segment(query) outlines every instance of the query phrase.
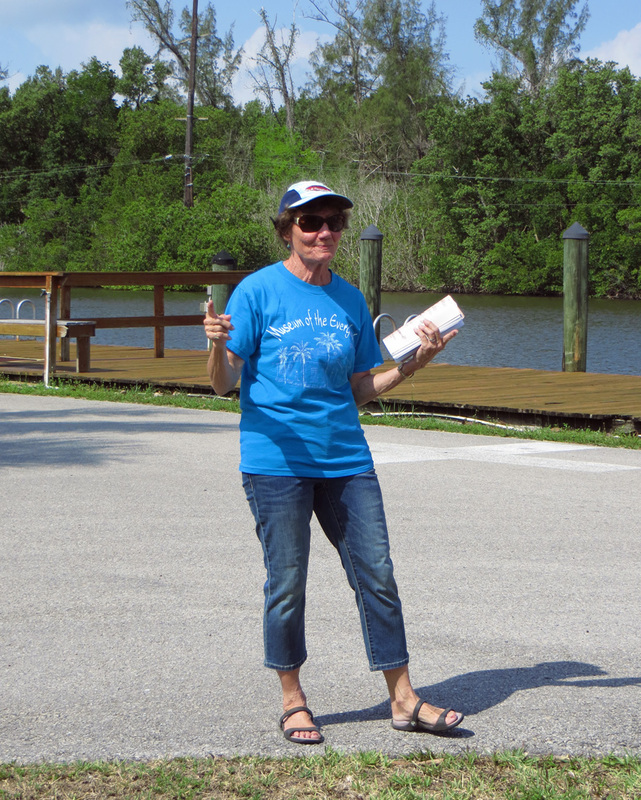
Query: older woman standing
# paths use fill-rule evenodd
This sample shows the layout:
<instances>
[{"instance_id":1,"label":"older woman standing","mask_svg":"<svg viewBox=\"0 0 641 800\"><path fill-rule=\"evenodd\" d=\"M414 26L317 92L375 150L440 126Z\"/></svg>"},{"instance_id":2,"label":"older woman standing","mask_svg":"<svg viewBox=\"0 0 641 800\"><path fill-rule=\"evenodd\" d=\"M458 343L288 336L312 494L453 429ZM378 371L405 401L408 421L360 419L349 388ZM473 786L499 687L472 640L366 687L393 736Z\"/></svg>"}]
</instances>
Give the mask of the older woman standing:
<instances>
[{"instance_id":1,"label":"older woman standing","mask_svg":"<svg viewBox=\"0 0 641 800\"><path fill-rule=\"evenodd\" d=\"M410 361L375 375L370 370L382 363L368 308L361 293L330 270L353 202L318 182L304 181L288 187L273 225L290 253L285 260L260 270L239 283L224 314L217 314L210 302L203 327L212 343L208 367L213 388L221 396L234 387L241 376L241 469L245 492L256 522L256 531L262 545L266 570L264 621L265 665L279 673L283 697L283 713L279 724L288 740L309 745L324 741L306 701L299 672L307 657L304 627L305 592L310 542L310 521L313 513L338 553L357 602L370 669L383 671L391 698L393 727L399 730L437 732L451 730L463 720L463 714L430 705L417 696L410 683L403 617L389 553L388 533L378 480L358 416L358 407L389 390L429 362L457 332L442 337L432 322L419 325L420 347Z\"/></svg>"}]
</instances>

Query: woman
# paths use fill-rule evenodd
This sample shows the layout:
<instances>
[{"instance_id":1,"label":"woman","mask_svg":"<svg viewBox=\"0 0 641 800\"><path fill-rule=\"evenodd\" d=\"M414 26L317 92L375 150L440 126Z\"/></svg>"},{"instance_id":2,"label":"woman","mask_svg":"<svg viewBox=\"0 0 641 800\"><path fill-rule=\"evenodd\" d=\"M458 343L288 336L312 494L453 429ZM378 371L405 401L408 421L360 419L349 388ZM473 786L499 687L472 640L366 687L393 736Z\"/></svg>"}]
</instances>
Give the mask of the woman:
<instances>
[{"instance_id":1,"label":"woman","mask_svg":"<svg viewBox=\"0 0 641 800\"><path fill-rule=\"evenodd\" d=\"M213 389L222 396L235 386L241 376L241 470L247 499L254 515L266 567L264 622L265 666L278 671L283 695L283 714L279 723L288 741L317 745L324 740L307 705L299 674L305 659L304 611L311 517L314 512L329 540L338 551L357 602L370 669L383 671L391 698L394 729L433 732L450 730L462 722L463 714L429 705L417 696L410 683L402 613L389 552L388 535L378 481L358 416L358 407L388 391L431 361L457 332L441 337L437 328L428 322L416 328L422 345L409 361L375 375L370 370L383 362L363 294L329 270L353 203L320 183L304 181L288 187L273 225L289 251L287 259L260 270L238 284L224 314L217 314L210 301L203 327L212 343L208 367Z\"/></svg>"}]
</instances>

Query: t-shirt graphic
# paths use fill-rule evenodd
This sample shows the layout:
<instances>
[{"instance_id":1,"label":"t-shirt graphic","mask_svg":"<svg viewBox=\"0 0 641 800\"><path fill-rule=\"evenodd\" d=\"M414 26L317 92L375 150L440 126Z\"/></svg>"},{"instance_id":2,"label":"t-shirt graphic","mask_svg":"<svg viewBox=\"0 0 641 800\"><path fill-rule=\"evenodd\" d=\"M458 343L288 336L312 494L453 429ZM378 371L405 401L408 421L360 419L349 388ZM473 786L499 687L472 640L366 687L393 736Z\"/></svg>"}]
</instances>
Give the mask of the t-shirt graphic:
<instances>
[{"instance_id":1,"label":"t-shirt graphic","mask_svg":"<svg viewBox=\"0 0 641 800\"><path fill-rule=\"evenodd\" d=\"M309 327L300 318L283 329L268 328L267 333L279 338L277 378L285 384L307 388L338 388L350 377L353 366L352 330L349 326L339 333L336 329L339 324L335 316L328 320L316 309L312 315L311 308L307 319L312 321Z\"/></svg>"},{"instance_id":2,"label":"t-shirt graphic","mask_svg":"<svg viewBox=\"0 0 641 800\"><path fill-rule=\"evenodd\" d=\"M244 360L241 382L241 470L248 473L327 477L352 474L372 468L372 460L359 420L350 382L354 372L365 372L383 362L369 312L361 292L333 273L327 286L310 285L295 276L281 262L262 269L243 280L233 292L227 307L233 327L227 347Z\"/></svg>"}]
</instances>

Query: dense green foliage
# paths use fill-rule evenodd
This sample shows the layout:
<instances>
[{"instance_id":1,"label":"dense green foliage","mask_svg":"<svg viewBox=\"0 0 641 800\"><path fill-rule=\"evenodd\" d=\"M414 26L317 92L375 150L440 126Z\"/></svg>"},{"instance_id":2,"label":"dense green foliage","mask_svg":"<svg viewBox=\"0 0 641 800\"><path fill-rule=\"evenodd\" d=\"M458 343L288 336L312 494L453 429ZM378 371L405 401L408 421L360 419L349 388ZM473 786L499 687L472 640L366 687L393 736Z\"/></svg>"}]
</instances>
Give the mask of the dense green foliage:
<instances>
[{"instance_id":1,"label":"dense green foliage","mask_svg":"<svg viewBox=\"0 0 641 800\"><path fill-rule=\"evenodd\" d=\"M122 55L122 77L96 59L67 75L42 67L12 94L0 88L0 270L203 270L220 249L229 250L244 269L260 266L283 256L268 223L287 184L306 177L319 178L352 197L357 205L336 267L350 280L357 280L359 233L373 223L385 234L383 288L530 294L557 293L562 287L562 233L575 221L590 231L590 291L597 296L641 298L641 81L616 65L574 60L555 66L553 77L536 89L513 72L494 73L481 100L453 91L440 20L432 8L424 15L415 0L366 0L358 18L345 0L331 0L338 19L335 41L321 45L312 56L314 72L307 90L297 93L290 116L256 100L238 108L228 98L196 107L194 133L194 208L183 206L185 107L176 87L170 87L171 69L135 48Z\"/></svg>"}]
</instances>

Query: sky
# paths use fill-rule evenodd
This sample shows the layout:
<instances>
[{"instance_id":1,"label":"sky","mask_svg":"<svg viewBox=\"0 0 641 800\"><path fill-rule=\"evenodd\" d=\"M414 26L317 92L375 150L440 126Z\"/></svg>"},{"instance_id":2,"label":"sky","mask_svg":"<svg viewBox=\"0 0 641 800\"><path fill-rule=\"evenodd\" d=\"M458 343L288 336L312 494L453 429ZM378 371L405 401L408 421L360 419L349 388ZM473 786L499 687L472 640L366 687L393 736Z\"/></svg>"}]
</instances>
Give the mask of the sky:
<instances>
[{"instance_id":1,"label":"sky","mask_svg":"<svg viewBox=\"0 0 641 800\"><path fill-rule=\"evenodd\" d=\"M125 0L0 0L0 67L8 69L9 77L5 84L13 91L42 64L68 72L79 68L94 56L118 72L120 56L125 48L138 45L151 55L157 49L140 23L133 23ZM293 73L296 83L303 84L308 70L307 58L319 39L329 42L333 37L333 28L311 19L314 10L309 0L263 0L262 4L251 0L214 0L219 35L226 33L232 25L236 47L242 46L247 57L257 52L263 42L258 12L263 5L271 21L288 28L294 19L300 32ZM590 18L581 38L580 58L594 57L604 61L615 61L622 67L627 65L635 76L641 77L641 0L588 0ZM437 12L447 17L445 50L449 53L449 63L455 70L456 85L465 94L482 96L481 82L490 75L497 56L474 41L473 26L481 11L481 0L434 0ZM254 97L252 79L244 71L236 77L234 96L237 103L246 103ZM178 16L183 7L193 5L189 0L171 0ZM201 10L208 0L200 0Z\"/></svg>"}]
</instances>

